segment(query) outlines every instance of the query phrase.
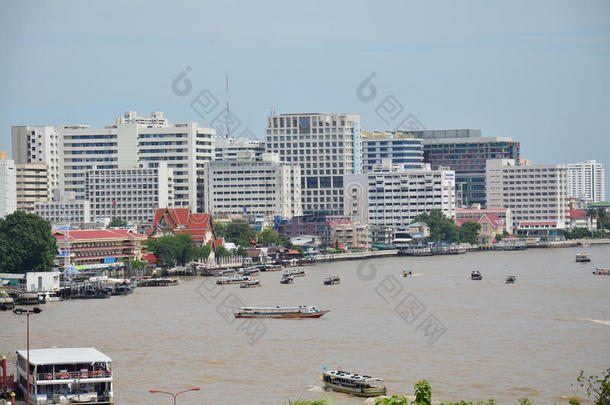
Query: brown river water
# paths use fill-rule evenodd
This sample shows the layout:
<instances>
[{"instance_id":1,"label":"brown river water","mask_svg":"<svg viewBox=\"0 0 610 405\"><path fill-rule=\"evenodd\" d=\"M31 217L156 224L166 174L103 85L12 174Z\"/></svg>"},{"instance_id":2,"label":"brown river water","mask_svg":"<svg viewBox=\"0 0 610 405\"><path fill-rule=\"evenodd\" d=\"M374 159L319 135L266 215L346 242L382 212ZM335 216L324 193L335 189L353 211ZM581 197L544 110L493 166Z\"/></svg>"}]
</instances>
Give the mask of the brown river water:
<instances>
[{"instance_id":1,"label":"brown river water","mask_svg":"<svg viewBox=\"0 0 610 405\"><path fill-rule=\"evenodd\" d=\"M610 246L575 249L540 249L512 252L476 252L458 256L402 257L329 263L306 267L308 274L289 285L279 285L281 271L258 274L264 286L242 290L238 285L216 287L213 278L185 277L178 286L159 288L139 288L131 295L102 300L78 300L44 304L42 314L31 316L31 347L96 347L113 359L115 403L120 404L172 404L171 397L148 393L149 389L176 391L193 386L202 387L200 392L189 392L178 397L178 404L285 404L289 400L332 397L336 404L364 404L365 400L322 390L320 376L323 366L365 373L384 378L389 393L413 393L413 383L426 378L432 385L433 400L480 400L494 397L498 404L514 404L519 397L529 397L534 404L568 403L561 396L576 394L575 380L580 370L595 374L610 366L610 276L592 276L594 267L610 267ZM240 304L255 306L311 304L332 311L319 319L290 320L286 319L249 320L233 319L231 306ZM0 312L0 351L14 361L14 351L25 347L25 317ZM574 263L574 256L582 250L591 254L591 264ZM340 285L324 286L321 281L331 273L341 276ZM481 270L483 281L470 281L471 270ZM517 283L509 286L504 283L506 275L516 275ZM414 271L416 277L400 277L404 269Z\"/></svg>"}]
</instances>

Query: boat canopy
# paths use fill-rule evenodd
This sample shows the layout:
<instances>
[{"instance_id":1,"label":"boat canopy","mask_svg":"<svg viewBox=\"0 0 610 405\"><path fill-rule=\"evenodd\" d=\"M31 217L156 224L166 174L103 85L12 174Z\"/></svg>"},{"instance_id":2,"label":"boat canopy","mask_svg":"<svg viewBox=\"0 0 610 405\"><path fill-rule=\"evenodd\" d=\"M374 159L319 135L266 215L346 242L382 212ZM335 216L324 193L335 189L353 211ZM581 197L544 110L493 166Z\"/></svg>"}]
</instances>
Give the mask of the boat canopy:
<instances>
[{"instance_id":1,"label":"boat canopy","mask_svg":"<svg viewBox=\"0 0 610 405\"><path fill-rule=\"evenodd\" d=\"M38 365L53 364L71 364L82 363L105 362L110 362L113 360L93 347L88 348L62 348L40 349L31 349L29 352L30 364ZM17 350L18 355L27 360L27 350Z\"/></svg>"}]
</instances>

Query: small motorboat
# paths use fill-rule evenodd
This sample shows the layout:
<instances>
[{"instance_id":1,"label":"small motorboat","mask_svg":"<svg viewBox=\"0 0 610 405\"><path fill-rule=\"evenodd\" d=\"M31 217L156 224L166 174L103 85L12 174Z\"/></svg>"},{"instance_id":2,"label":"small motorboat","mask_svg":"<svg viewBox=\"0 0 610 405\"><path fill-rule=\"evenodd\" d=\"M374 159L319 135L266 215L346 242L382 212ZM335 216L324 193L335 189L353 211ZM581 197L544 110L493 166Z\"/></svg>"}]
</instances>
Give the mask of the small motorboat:
<instances>
[{"instance_id":1,"label":"small motorboat","mask_svg":"<svg viewBox=\"0 0 610 405\"><path fill-rule=\"evenodd\" d=\"M373 397L385 395L387 391L383 380L369 375L361 375L340 370L326 370L325 367L321 378L326 388L335 391L349 394L361 397Z\"/></svg>"},{"instance_id":2,"label":"small motorboat","mask_svg":"<svg viewBox=\"0 0 610 405\"><path fill-rule=\"evenodd\" d=\"M240 288L246 288L257 287L261 287L262 285L262 283L257 279L253 279L241 283L240 286Z\"/></svg>"},{"instance_id":3,"label":"small motorboat","mask_svg":"<svg viewBox=\"0 0 610 405\"><path fill-rule=\"evenodd\" d=\"M330 285L339 284L340 282L340 277L337 275L331 275L324 279L323 285Z\"/></svg>"},{"instance_id":4,"label":"small motorboat","mask_svg":"<svg viewBox=\"0 0 610 405\"><path fill-rule=\"evenodd\" d=\"M403 273L403 277L407 277L412 276L415 274L410 270L408 271L404 270Z\"/></svg>"},{"instance_id":5,"label":"small motorboat","mask_svg":"<svg viewBox=\"0 0 610 405\"><path fill-rule=\"evenodd\" d=\"M294 279L294 276L290 275L285 275L281 278L280 283L283 284L289 284L293 283Z\"/></svg>"},{"instance_id":6,"label":"small motorboat","mask_svg":"<svg viewBox=\"0 0 610 405\"><path fill-rule=\"evenodd\" d=\"M575 260L577 262L590 262L591 260L590 255L586 253L580 253L576 255Z\"/></svg>"},{"instance_id":7,"label":"small motorboat","mask_svg":"<svg viewBox=\"0 0 610 405\"><path fill-rule=\"evenodd\" d=\"M306 274L305 270L301 269L296 269L294 270L285 270L283 274L283 276L304 277Z\"/></svg>"},{"instance_id":8,"label":"small motorboat","mask_svg":"<svg viewBox=\"0 0 610 405\"><path fill-rule=\"evenodd\" d=\"M599 268L595 268L597 269L593 271L594 276L595 275L610 275L610 269Z\"/></svg>"},{"instance_id":9,"label":"small motorboat","mask_svg":"<svg viewBox=\"0 0 610 405\"><path fill-rule=\"evenodd\" d=\"M471 272L471 280L482 280L482 276L480 272L476 270Z\"/></svg>"},{"instance_id":10,"label":"small motorboat","mask_svg":"<svg viewBox=\"0 0 610 405\"><path fill-rule=\"evenodd\" d=\"M516 281L516 276L507 276L505 282L505 284L514 284Z\"/></svg>"}]
</instances>

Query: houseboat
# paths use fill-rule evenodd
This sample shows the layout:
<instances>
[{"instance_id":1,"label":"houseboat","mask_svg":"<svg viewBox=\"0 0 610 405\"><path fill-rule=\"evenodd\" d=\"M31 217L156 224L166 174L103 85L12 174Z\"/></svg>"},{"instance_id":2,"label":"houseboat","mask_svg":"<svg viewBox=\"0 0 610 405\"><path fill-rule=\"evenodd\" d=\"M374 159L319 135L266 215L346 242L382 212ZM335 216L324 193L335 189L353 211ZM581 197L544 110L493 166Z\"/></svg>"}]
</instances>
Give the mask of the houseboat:
<instances>
[{"instance_id":1,"label":"houseboat","mask_svg":"<svg viewBox=\"0 0 610 405\"><path fill-rule=\"evenodd\" d=\"M50 349L33 349L29 351L30 389L30 404L61 404L72 403L113 404L112 377L111 359L94 348L54 348ZM17 370L19 387L25 396L27 392L27 350L18 350L17 355Z\"/></svg>"},{"instance_id":2,"label":"houseboat","mask_svg":"<svg viewBox=\"0 0 610 405\"><path fill-rule=\"evenodd\" d=\"M240 286L240 288L246 288L257 287L261 287L262 285L262 283L257 279L253 279L241 283Z\"/></svg>"},{"instance_id":3,"label":"houseboat","mask_svg":"<svg viewBox=\"0 0 610 405\"><path fill-rule=\"evenodd\" d=\"M476 270L471 272L471 280L482 280L482 276L480 272Z\"/></svg>"},{"instance_id":4,"label":"houseboat","mask_svg":"<svg viewBox=\"0 0 610 405\"><path fill-rule=\"evenodd\" d=\"M346 393L362 397L372 397L385 395L387 391L382 379L373 377L369 375L365 375L353 374L345 371L337 370L324 370L321 379L324 383L326 388L334 391Z\"/></svg>"},{"instance_id":5,"label":"houseboat","mask_svg":"<svg viewBox=\"0 0 610 405\"><path fill-rule=\"evenodd\" d=\"M314 306L307 306L303 305L296 307L240 307L239 312L234 313L235 318L319 318L330 311L328 310L321 310Z\"/></svg>"},{"instance_id":6,"label":"houseboat","mask_svg":"<svg viewBox=\"0 0 610 405\"><path fill-rule=\"evenodd\" d=\"M326 285L330 285L339 284L340 282L340 277L337 275L331 275L324 279L323 284Z\"/></svg>"},{"instance_id":7,"label":"houseboat","mask_svg":"<svg viewBox=\"0 0 610 405\"><path fill-rule=\"evenodd\" d=\"M597 269L593 271L594 276L595 275L610 275L610 269L596 268Z\"/></svg>"},{"instance_id":8,"label":"houseboat","mask_svg":"<svg viewBox=\"0 0 610 405\"><path fill-rule=\"evenodd\" d=\"M577 262L590 262L591 260L590 255L586 253L580 253L576 255L575 260Z\"/></svg>"},{"instance_id":9,"label":"houseboat","mask_svg":"<svg viewBox=\"0 0 610 405\"><path fill-rule=\"evenodd\" d=\"M239 275L235 275L237 276L221 277L216 280L216 284L220 285L229 284L240 284L251 280L251 276Z\"/></svg>"}]
</instances>

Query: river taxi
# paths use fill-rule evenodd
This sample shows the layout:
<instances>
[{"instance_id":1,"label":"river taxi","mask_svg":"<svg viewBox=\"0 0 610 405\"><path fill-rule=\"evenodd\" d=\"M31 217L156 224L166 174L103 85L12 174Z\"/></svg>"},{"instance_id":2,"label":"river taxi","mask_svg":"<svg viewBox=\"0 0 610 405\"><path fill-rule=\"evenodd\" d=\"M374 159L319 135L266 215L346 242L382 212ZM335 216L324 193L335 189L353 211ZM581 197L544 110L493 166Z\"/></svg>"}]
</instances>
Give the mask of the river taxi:
<instances>
[{"instance_id":1,"label":"river taxi","mask_svg":"<svg viewBox=\"0 0 610 405\"><path fill-rule=\"evenodd\" d=\"M240 288L244 288L261 287L262 285L262 283L257 279L253 279L241 283L240 286Z\"/></svg>"},{"instance_id":2,"label":"river taxi","mask_svg":"<svg viewBox=\"0 0 610 405\"><path fill-rule=\"evenodd\" d=\"M302 269L296 269L292 270L286 270L284 271L283 276L303 277L306 275L306 271Z\"/></svg>"},{"instance_id":3,"label":"river taxi","mask_svg":"<svg viewBox=\"0 0 610 405\"><path fill-rule=\"evenodd\" d=\"M326 285L332 285L339 284L340 282L340 277L337 275L329 275L328 277L324 279L323 284Z\"/></svg>"},{"instance_id":4,"label":"river taxi","mask_svg":"<svg viewBox=\"0 0 610 405\"><path fill-rule=\"evenodd\" d=\"M17 368L19 387L24 394L27 390L26 386L28 367L30 371L30 404L58 404L75 403L114 404L112 386L113 378L110 358L96 349L91 348L65 348L31 349L29 353L29 368L26 349L17 351Z\"/></svg>"},{"instance_id":5,"label":"river taxi","mask_svg":"<svg viewBox=\"0 0 610 405\"><path fill-rule=\"evenodd\" d=\"M590 255L586 253L580 253L576 255L575 260L577 262L590 262L591 260Z\"/></svg>"},{"instance_id":6,"label":"river taxi","mask_svg":"<svg viewBox=\"0 0 610 405\"><path fill-rule=\"evenodd\" d=\"M237 275L236 276L222 277L221 277L216 280L216 284L220 285L229 284L240 284L251 280L251 276Z\"/></svg>"},{"instance_id":7,"label":"river taxi","mask_svg":"<svg viewBox=\"0 0 610 405\"><path fill-rule=\"evenodd\" d=\"M234 313L235 318L319 318L330 311L328 310L321 310L315 306L307 306L304 305L296 307L282 307L278 306L274 307L240 307L239 312Z\"/></svg>"},{"instance_id":8,"label":"river taxi","mask_svg":"<svg viewBox=\"0 0 610 405\"><path fill-rule=\"evenodd\" d=\"M327 388L331 390L350 394L362 397L372 397L384 395L386 394L387 390L382 379L373 377L369 375L365 375L353 374L345 371L337 370L324 370L321 379Z\"/></svg>"},{"instance_id":9,"label":"river taxi","mask_svg":"<svg viewBox=\"0 0 610 405\"><path fill-rule=\"evenodd\" d=\"M592 272L594 273L592 274L597 275L610 275L610 269L598 268Z\"/></svg>"}]
</instances>

